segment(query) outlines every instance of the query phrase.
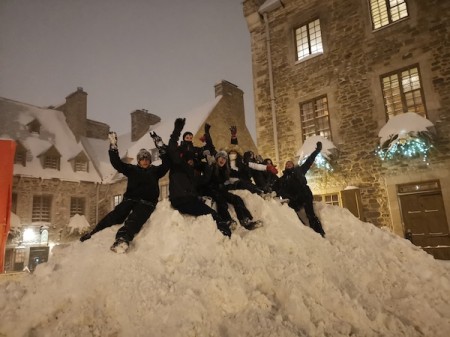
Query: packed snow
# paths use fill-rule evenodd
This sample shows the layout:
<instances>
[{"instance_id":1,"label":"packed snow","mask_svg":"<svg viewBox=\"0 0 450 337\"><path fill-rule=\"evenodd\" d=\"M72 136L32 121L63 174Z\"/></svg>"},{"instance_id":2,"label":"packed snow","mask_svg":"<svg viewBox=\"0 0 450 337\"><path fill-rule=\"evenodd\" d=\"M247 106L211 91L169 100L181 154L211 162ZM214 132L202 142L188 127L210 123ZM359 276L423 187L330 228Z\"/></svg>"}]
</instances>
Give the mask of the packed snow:
<instances>
[{"instance_id":1,"label":"packed snow","mask_svg":"<svg viewBox=\"0 0 450 337\"><path fill-rule=\"evenodd\" d=\"M389 232L358 220L346 209L321 203L314 204L327 234L325 239L301 223L293 210L275 200L266 201L246 191L236 191L244 200L255 218L264 220L264 226L253 231L237 228L230 239L220 234L210 216L195 217L182 215L171 207L168 200L162 200L126 254L116 254L109 250L119 225L95 234L90 240L55 247L48 263L39 265L33 274L24 274L20 277L2 276L0 280L0 336L67 336L274 336L422 336L445 337L450 329L450 263L437 260L408 241Z\"/></svg>"}]
</instances>

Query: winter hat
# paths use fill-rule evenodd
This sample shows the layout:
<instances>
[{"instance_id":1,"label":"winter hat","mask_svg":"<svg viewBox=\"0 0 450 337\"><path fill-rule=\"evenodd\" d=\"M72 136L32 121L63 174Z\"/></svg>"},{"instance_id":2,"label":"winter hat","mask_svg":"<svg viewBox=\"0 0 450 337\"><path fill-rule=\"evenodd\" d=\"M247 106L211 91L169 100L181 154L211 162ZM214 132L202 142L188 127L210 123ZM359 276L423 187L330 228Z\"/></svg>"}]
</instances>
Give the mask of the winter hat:
<instances>
[{"instance_id":1,"label":"winter hat","mask_svg":"<svg viewBox=\"0 0 450 337\"><path fill-rule=\"evenodd\" d=\"M193 135L193 133L189 131L188 131L184 133L182 138L184 142L185 139L185 136L188 135L194 136Z\"/></svg>"},{"instance_id":2,"label":"winter hat","mask_svg":"<svg viewBox=\"0 0 450 337\"><path fill-rule=\"evenodd\" d=\"M151 162L151 155L149 151L143 148L142 150L141 148L137 154L137 161L139 162L140 160L147 159Z\"/></svg>"},{"instance_id":3,"label":"winter hat","mask_svg":"<svg viewBox=\"0 0 450 337\"><path fill-rule=\"evenodd\" d=\"M216 161L219 157L225 158L223 159L228 159L228 155L227 152L222 150L222 151L217 152L215 156Z\"/></svg>"}]
</instances>

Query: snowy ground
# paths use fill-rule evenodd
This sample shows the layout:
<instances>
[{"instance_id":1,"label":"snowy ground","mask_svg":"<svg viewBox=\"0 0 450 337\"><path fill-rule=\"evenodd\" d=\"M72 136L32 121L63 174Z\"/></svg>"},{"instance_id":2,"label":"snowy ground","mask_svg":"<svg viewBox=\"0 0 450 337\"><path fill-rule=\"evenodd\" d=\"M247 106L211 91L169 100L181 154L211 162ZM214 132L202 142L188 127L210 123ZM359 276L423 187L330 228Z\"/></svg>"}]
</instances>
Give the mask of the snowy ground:
<instances>
[{"instance_id":1,"label":"snowy ground","mask_svg":"<svg viewBox=\"0 0 450 337\"><path fill-rule=\"evenodd\" d=\"M266 226L250 232L239 227L230 240L221 235L209 217L196 218L182 215L172 209L168 201L161 202L126 254L115 254L109 250L118 226L105 230L84 243L78 242L55 250L48 264L39 265L34 273L18 279L8 279L0 281L0 336L68 336L143 336L218 336L222 337L247 336L422 336L433 337L446 336L450 329L450 262L436 260L404 239L356 219L345 209L318 203L316 209L327 233L326 240L300 223L294 212L287 205L282 206L274 200L266 201L245 191L240 192L255 217L264 220Z\"/></svg>"}]
</instances>

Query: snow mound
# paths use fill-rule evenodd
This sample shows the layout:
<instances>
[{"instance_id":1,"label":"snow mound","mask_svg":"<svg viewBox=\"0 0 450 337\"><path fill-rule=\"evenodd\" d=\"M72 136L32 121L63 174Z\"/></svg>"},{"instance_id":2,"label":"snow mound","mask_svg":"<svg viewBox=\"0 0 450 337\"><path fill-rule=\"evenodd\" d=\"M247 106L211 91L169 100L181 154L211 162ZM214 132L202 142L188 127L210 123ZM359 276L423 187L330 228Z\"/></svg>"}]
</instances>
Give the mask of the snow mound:
<instances>
[{"instance_id":1,"label":"snow mound","mask_svg":"<svg viewBox=\"0 0 450 337\"><path fill-rule=\"evenodd\" d=\"M293 210L272 200L266 201L245 191L239 191L255 218L264 220L264 226L249 232L238 226L230 240L219 233L210 217L206 216L196 218L182 215L171 208L167 200L160 202L148 222L133 242L127 254L115 254L109 250L118 226L99 232L89 240L57 248L48 263L39 265L34 273L15 280L1 280L0 285L0 336L269 336L444 336L450 329L450 264L446 261L438 261L406 240L355 218L348 210L319 203L314 205L328 235L325 239L300 223Z\"/></svg>"}]
</instances>

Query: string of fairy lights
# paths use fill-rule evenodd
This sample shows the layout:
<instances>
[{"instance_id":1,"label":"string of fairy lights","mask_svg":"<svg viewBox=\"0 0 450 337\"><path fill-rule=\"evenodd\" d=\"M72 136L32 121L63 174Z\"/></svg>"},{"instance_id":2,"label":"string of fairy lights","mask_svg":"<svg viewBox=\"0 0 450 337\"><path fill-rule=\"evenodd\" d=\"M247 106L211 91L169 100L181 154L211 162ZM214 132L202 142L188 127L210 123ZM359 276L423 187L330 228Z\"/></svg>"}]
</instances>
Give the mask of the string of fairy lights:
<instances>
[{"instance_id":1,"label":"string of fairy lights","mask_svg":"<svg viewBox=\"0 0 450 337\"><path fill-rule=\"evenodd\" d=\"M425 162L428 164L428 157L430 150L434 147L431 143L431 138L422 133L411 132L407 134L388 143L388 145L384 147L379 146L376 150L376 154L382 161L386 161L396 159L407 158L407 159L420 157Z\"/></svg>"}]
</instances>

